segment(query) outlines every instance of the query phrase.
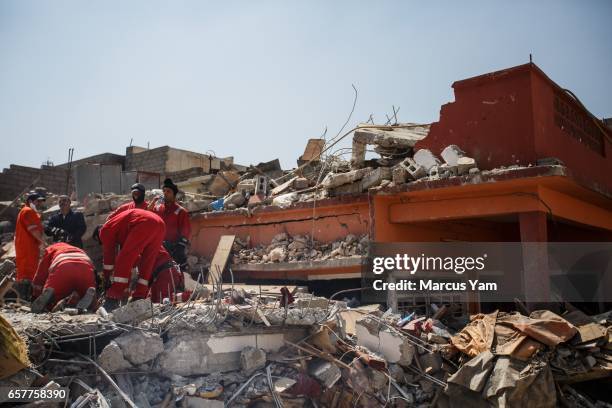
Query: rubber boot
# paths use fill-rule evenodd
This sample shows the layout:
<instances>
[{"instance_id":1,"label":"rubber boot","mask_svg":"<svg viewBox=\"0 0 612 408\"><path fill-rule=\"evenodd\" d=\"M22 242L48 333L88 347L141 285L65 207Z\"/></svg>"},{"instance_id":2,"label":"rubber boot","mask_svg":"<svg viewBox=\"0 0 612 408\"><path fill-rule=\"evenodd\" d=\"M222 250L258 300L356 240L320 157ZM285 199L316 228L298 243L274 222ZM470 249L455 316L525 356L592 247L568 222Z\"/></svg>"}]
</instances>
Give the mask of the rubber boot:
<instances>
[{"instance_id":1,"label":"rubber boot","mask_svg":"<svg viewBox=\"0 0 612 408\"><path fill-rule=\"evenodd\" d=\"M54 289L49 287L43 290L42 294L32 303L31 308L31 313L41 313L45 311L48 305L54 303Z\"/></svg>"},{"instance_id":2,"label":"rubber boot","mask_svg":"<svg viewBox=\"0 0 612 408\"><path fill-rule=\"evenodd\" d=\"M79 301L76 306L76 309L80 311L84 310L88 310L90 308L94 301L96 296L96 292L95 288L91 287L89 287L84 295Z\"/></svg>"}]
</instances>

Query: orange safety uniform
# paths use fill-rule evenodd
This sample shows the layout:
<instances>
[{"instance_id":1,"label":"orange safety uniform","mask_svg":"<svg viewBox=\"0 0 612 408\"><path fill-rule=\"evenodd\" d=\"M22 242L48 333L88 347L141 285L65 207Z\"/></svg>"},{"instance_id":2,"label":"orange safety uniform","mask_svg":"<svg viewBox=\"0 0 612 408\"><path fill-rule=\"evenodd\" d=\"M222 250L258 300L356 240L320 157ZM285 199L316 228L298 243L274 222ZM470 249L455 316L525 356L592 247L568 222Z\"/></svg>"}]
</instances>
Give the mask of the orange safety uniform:
<instances>
[{"instance_id":1,"label":"orange safety uniform","mask_svg":"<svg viewBox=\"0 0 612 408\"><path fill-rule=\"evenodd\" d=\"M191 233L191 226L189 216L187 210L174 202L172 203L165 202L163 203L156 203L152 211L157 214L163 219L166 226L166 232L164 241L176 242L181 238L190 239Z\"/></svg>"},{"instance_id":2,"label":"orange safety uniform","mask_svg":"<svg viewBox=\"0 0 612 408\"><path fill-rule=\"evenodd\" d=\"M147 209L148 207L148 202L145 200L138 204L137 204L133 201L126 203L123 204L118 207L112 212L111 212L107 218L107 220L111 218L124 211L137 208L140 209Z\"/></svg>"},{"instance_id":3,"label":"orange safety uniform","mask_svg":"<svg viewBox=\"0 0 612 408\"><path fill-rule=\"evenodd\" d=\"M84 296L88 288L95 287L95 275L93 263L86 253L81 249L66 243L60 242L47 247L39 264L33 280L34 292L34 296L38 296L45 289L50 287L54 289L55 300L58 301L70 295L75 290L81 298Z\"/></svg>"},{"instance_id":4,"label":"orange safety uniform","mask_svg":"<svg viewBox=\"0 0 612 408\"><path fill-rule=\"evenodd\" d=\"M43 227L40 216L34 209L26 205L20 211L17 218L15 232L16 271L16 280L20 281L25 279L32 280L36 272L39 260L39 251L40 243L32 234L33 231L39 231L42 237Z\"/></svg>"},{"instance_id":5,"label":"orange safety uniform","mask_svg":"<svg viewBox=\"0 0 612 408\"><path fill-rule=\"evenodd\" d=\"M148 280L151 275L155 261L165 233L165 226L163 220L158 216L150 211L139 209L132 209L124 211L108 220L99 231L99 237L103 247L103 261L105 273L112 272L110 277L111 285L106 294L109 299L122 299L127 293L132 268L138 264L140 277L135 292L141 292L148 288ZM121 247L117 254L117 246ZM138 286L144 287L140 291Z\"/></svg>"},{"instance_id":6,"label":"orange safety uniform","mask_svg":"<svg viewBox=\"0 0 612 408\"><path fill-rule=\"evenodd\" d=\"M183 274L180 270L179 266L173 261L169 253L161 246L156 259L151 279L152 281L150 288L150 292L151 300L156 303L160 303L165 298L173 298L173 294L182 291L184 287L184 279Z\"/></svg>"}]
</instances>

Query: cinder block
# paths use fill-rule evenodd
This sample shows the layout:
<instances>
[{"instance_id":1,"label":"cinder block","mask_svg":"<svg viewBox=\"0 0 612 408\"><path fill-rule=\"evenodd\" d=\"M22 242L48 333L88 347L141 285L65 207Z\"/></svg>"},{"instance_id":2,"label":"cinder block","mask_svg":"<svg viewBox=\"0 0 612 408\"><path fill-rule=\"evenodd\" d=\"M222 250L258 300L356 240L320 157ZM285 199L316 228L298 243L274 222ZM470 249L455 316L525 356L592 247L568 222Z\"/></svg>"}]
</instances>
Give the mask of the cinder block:
<instances>
[{"instance_id":1,"label":"cinder block","mask_svg":"<svg viewBox=\"0 0 612 408\"><path fill-rule=\"evenodd\" d=\"M413 160L418 164L425 168L425 171L428 173L433 166L441 164L439 160L432 152L427 149L420 149L413 155Z\"/></svg>"}]
</instances>

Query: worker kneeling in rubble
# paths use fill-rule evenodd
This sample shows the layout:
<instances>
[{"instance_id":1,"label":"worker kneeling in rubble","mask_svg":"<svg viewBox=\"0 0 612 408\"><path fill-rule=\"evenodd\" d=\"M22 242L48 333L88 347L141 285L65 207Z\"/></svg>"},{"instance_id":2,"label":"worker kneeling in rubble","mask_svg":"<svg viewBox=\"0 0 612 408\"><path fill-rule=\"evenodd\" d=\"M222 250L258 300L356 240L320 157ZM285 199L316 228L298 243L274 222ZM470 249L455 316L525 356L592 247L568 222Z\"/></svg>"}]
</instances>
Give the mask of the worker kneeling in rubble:
<instances>
[{"instance_id":1,"label":"worker kneeling in rubble","mask_svg":"<svg viewBox=\"0 0 612 408\"><path fill-rule=\"evenodd\" d=\"M103 265L105 276L110 280L110 286L106 292L106 299L103 307L108 311L114 310L129 293L129 282L132 270L137 264L139 277L131 299L146 298L149 286L149 281L159 249L162 244L165 233L165 226L163 220L157 215L149 211L140 209L131 209L122 212L111 218L103 225L96 227L93 238L103 245ZM117 246L121 247L117 254Z\"/></svg>"},{"instance_id":2,"label":"worker kneeling in rubble","mask_svg":"<svg viewBox=\"0 0 612 408\"><path fill-rule=\"evenodd\" d=\"M95 299L95 275L93 263L86 253L81 249L66 243L60 242L47 247L39 264L33 280L33 294L36 298L32 304L31 312L40 313L50 308L58 302L76 292L77 296L69 301L75 303L78 310L88 309Z\"/></svg>"},{"instance_id":3,"label":"worker kneeling in rubble","mask_svg":"<svg viewBox=\"0 0 612 408\"><path fill-rule=\"evenodd\" d=\"M179 265L175 262L165 248L162 246L159 250L151 277L150 296L152 301L156 303L161 303L165 298L171 301L186 301L191 292L184 292L184 277Z\"/></svg>"}]
</instances>

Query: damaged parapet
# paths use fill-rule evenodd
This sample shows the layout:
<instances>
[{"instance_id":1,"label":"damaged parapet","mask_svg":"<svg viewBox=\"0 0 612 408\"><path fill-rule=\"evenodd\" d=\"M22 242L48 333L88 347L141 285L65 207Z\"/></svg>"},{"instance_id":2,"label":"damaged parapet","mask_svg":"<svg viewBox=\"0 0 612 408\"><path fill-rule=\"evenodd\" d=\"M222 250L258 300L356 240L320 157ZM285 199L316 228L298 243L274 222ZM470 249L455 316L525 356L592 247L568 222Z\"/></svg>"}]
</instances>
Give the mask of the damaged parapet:
<instances>
[{"instance_id":1,"label":"damaged parapet","mask_svg":"<svg viewBox=\"0 0 612 408\"><path fill-rule=\"evenodd\" d=\"M353 137L351 167L357 169L364 167L366 151L367 145L375 145L374 150L384 158L395 158L409 156L416 143L426 137L429 131L429 125L423 125L408 123L389 126L378 126L366 124L360 124L355 132Z\"/></svg>"}]
</instances>

